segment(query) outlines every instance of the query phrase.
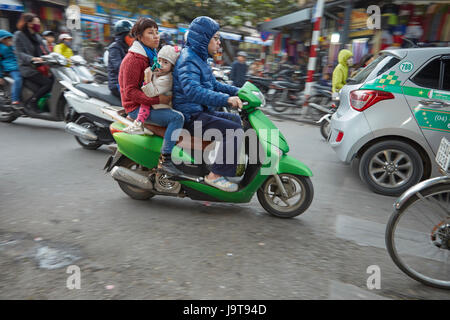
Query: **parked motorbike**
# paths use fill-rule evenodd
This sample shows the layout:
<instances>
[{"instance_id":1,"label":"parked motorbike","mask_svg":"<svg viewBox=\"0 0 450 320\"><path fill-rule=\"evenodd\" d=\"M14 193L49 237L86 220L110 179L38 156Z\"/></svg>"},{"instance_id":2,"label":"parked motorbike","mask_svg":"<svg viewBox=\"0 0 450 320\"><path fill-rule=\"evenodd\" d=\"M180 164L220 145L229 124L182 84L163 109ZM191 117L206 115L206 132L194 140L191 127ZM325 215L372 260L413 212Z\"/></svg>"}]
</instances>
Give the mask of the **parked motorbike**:
<instances>
[{"instance_id":1,"label":"parked motorbike","mask_svg":"<svg viewBox=\"0 0 450 320\"><path fill-rule=\"evenodd\" d=\"M248 203L256 192L259 201L263 208L272 215L283 218L291 218L302 214L311 204L314 192L311 180L312 172L306 165L288 155L289 147L284 137L275 126L258 108L265 103L264 97L257 87L248 82L240 90L238 95L244 103L243 108L240 113L245 131L254 129L256 143L250 143L249 139L245 139L245 165L239 181L239 190L235 192L226 192L206 184L203 177L208 173L207 163L196 164L193 155L196 146L203 150L214 150L214 144L209 141L199 141L195 144L196 136L190 141L184 139L173 149L172 156L174 163L180 163L177 167L185 173L181 176L169 176L157 170L157 166L165 128L149 125L148 128L155 134L151 135L130 135L122 131L126 124L121 123L125 118L123 112L116 112L114 117L117 121L112 124L110 129L117 143L117 152L107 160L105 168L118 183L121 189L131 198L139 200L146 200L156 195L182 197L188 197L194 200L203 200L220 202L243 203ZM249 162L250 148L257 147L261 148L257 161ZM186 142L191 142L186 146L182 146ZM267 130L273 132L267 135ZM276 137L272 133L276 132Z\"/></svg>"},{"instance_id":2,"label":"parked motorbike","mask_svg":"<svg viewBox=\"0 0 450 320\"><path fill-rule=\"evenodd\" d=\"M271 86L267 96L274 110L281 113L284 112L290 108L298 108L303 106L305 101L304 84L295 84L287 82L275 81ZM316 120L320 119L325 114L330 114L332 94L329 87L325 87L315 83L312 88L312 93L308 100L308 107L310 107L309 116Z\"/></svg>"},{"instance_id":3,"label":"parked motorbike","mask_svg":"<svg viewBox=\"0 0 450 320\"><path fill-rule=\"evenodd\" d=\"M89 71L86 60L81 56L79 55L75 55L70 58L71 66L71 67L79 78L81 83L91 83L95 81L93 74Z\"/></svg>"},{"instance_id":4,"label":"parked motorbike","mask_svg":"<svg viewBox=\"0 0 450 320\"><path fill-rule=\"evenodd\" d=\"M105 115L100 109L107 107L113 108L118 110L122 108L120 99L113 95L110 91L107 85L101 84L73 84L66 82L61 82L68 90L63 94L70 108L65 119L66 123L65 131L75 136L75 140L84 148L90 150L97 150L101 145L114 143L114 140L108 128L112 122L111 118Z\"/></svg>"},{"instance_id":5,"label":"parked motorbike","mask_svg":"<svg viewBox=\"0 0 450 320\"><path fill-rule=\"evenodd\" d=\"M268 95L267 94L270 88L270 86L273 80L272 78L259 77L250 75L249 77L248 75L248 81L255 85L264 95Z\"/></svg>"},{"instance_id":6,"label":"parked motorbike","mask_svg":"<svg viewBox=\"0 0 450 320\"><path fill-rule=\"evenodd\" d=\"M95 61L90 64L89 65L89 69L92 70L94 77L94 81L99 84L104 84L108 82L108 79L107 66L100 61Z\"/></svg>"},{"instance_id":7,"label":"parked motorbike","mask_svg":"<svg viewBox=\"0 0 450 320\"><path fill-rule=\"evenodd\" d=\"M320 130L321 134L325 140L328 140L331 130L331 118L333 114L337 111L337 107L335 103L332 103L328 112L328 113L321 118L315 123L320 124Z\"/></svg>"},{"instance_id":8,"label":"parked motorbike","mask_svg":"<svg viewBox=\"0 0 450 320\"><path fill-rule=\"evenodd\" d=\"M64 95L65 88L59 81L73 82L78 78L72 69L66 67L67 63L67 59L63 56L57 53L51 53L48 55L41 56L45 64L49 65L50 71L54 78L53 85L49 95L40 99L38 103L40 110L35 110L31 107L30 103L35 91L40 87L34 83L24 79L22 91L22 99L23 103L21 107L17 107L11 104L10 94L10 90L14 81L11 77L5 77L7 85L0 89L0 122L12 122L20 117L28 117L54 121L62 121L68 112L68 107Z\"/></svg>"}]
</instances>

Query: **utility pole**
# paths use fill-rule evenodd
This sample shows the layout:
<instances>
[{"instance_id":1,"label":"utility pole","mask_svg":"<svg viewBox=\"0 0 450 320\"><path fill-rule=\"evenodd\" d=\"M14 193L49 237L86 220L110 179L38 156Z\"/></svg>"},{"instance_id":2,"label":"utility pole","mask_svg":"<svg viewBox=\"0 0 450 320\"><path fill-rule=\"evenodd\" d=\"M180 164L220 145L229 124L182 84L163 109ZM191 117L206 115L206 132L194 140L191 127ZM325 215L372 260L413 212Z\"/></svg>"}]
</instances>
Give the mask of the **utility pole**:
<instances>
[{"instance_id":1,"label":"utility pole","mask_svg":"<svg viewBox=\"0 0 450 320\"><path fill-rule=\"evenodd\" d=\"M301 114L305 117L307 115L309 110L308 103L309 98L312 93L312 88L314 84L314 74L316 66L317 60L317 49L320 36L321 19L323 15L324 7L324 0L318 0L316 6L313 19L314 21L314 25L311 42L307 73L307 80L305 86L305 98Z\"/></svg>"},{"instance_id":2,"label":"utility pole","mask_svg":"<svg viewBox=\"0 0 450 320\"><path fill-rule=\"evenodd\" d=\"M341 49L345 49L345 45L347 44L349 37L349 33L351 21L351 14L353 9L353 5L351 0L346 0L345 8L344 25L343 32L341 38Z\"/></svg>"}]
</instances>

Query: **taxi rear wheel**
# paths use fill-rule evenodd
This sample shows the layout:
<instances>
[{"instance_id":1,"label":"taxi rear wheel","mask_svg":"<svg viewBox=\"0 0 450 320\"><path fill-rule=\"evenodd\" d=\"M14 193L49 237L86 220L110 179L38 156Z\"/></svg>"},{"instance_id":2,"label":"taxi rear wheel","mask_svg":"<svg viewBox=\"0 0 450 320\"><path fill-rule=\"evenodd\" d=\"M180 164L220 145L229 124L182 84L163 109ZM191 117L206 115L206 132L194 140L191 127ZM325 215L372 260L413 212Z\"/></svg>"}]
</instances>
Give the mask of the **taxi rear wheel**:
<instances>
[{"instance_id":1,"label":"taxi rear wheel","mask_svg":"<svg viewBox=\"0 0 450 320\"><path fill-rule=\"evenodd\" d=\"M408 189L412 186L418 183L423 175L424 168L422 159L418 151L413 147L405 142L390 140L388 141L382 141L375 144L365 151L361 158L359 166L359 171L360 177L369 187L374 192L389 196L398 196Z\"/></svg>"}]
</instances>

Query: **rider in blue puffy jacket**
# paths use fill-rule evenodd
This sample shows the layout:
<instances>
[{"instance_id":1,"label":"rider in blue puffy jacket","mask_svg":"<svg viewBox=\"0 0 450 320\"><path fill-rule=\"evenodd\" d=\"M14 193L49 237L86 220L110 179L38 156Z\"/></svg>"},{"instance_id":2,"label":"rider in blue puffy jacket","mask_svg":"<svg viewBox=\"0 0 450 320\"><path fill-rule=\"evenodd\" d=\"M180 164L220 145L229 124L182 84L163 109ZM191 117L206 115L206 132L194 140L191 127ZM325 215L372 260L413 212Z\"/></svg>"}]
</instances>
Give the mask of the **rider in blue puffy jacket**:
<instances>
[{"instance_id":1,"label":"rider in blue puffy jacket","mask_svg":"<svg viewBox=\"0 0 450 320\"><path fill-rule=\"evenodd\" d=\"M205 177L205 182L224 191L231 192L237 191L237 184L230 182L225 178L236 176L238 153L241 145L243 132L240 117L235 114L217 111L218 109L229 105L236 108L242 108L242 101L236 96L239 88L217 82L207 61L208 57L214 55L220 47L219 23L208 17L198 17L192 21L189 27L186 46L182 51L173 73L173 104L175 109L183 113L185 117L185 128L194 134L194 122L202 122L202 134L209 129L218 129L222 134L224 143L220 144L219 152L214 164L212 164L210 174ZM226 135L228 129L236 133L237 139ZM232 161L227 163L227 152L234 152Z\"/></svg>"}]
</instances>

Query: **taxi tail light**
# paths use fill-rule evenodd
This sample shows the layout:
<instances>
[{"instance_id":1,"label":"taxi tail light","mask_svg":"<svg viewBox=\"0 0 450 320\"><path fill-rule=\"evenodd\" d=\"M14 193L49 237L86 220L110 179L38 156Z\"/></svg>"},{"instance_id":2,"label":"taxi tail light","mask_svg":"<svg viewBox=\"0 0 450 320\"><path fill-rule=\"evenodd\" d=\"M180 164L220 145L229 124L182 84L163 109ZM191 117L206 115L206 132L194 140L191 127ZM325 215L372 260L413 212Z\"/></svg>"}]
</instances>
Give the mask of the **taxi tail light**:
<instances>
[{"instance_id":1,"label":"taxi tail light","mask_svg":"<svg viewBox=\"0 0 450 320\"><path fill-rule=\"evenodd\" d=\"M393 99L395 98L393 94L389 92L374 90L355 90L350 93L350 104L353 109L357 111L361 112L365 110L371 106L381 101L386 100Z\"/></svg>"}]
</instances>

